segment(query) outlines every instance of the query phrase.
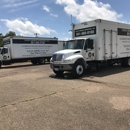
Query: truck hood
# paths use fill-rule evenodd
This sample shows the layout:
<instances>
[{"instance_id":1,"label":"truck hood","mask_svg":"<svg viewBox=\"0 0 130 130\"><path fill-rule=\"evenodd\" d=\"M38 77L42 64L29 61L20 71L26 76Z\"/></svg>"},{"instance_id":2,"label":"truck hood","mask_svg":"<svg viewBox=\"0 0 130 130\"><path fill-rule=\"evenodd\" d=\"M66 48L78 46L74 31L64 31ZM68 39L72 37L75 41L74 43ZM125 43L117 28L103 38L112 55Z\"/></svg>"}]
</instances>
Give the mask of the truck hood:
<instances>
[{"instance_id":1,"label":"truck hood","mask_svg":"<svg viewBox=\"0 0 130 130\"><path fill-rule=\"evenodd\" d=\"M80 53L81 51L81 49L65 49L67 50L63 50L55 52L54 54L65 54L76 53Z\"/></svg>"}]
</instances>

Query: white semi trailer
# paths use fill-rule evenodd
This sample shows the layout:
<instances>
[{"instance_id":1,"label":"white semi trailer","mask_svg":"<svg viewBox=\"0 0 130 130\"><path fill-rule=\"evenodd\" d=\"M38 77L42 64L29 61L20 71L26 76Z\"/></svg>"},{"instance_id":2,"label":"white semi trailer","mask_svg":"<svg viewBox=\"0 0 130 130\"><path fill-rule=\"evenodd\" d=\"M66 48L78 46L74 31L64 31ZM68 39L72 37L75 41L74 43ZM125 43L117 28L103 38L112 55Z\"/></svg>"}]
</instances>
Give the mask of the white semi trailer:
<instances>
[{"instance_id":1,"label":"white semi trailer","mask_svg":"<svg viewBox=\"0 0 130 130\"><path fill-rule=\"evenodd\" d=\"M0 68L2 64L3 65L7 65L18 62L23 62L31 60L32 64L43 64L45 63L45 59L49 61L52 56L52 54L56 51L61 50L63 49L63 45L64 41L58 41L58 39L56 38L50 38L32 37L25 37L9 36L11 37L4 38L3 41L4 45L0 50Z\"/></svg>"},{"instance_id":2,"label":"white semi trailer","mask_svg":"<svg viewBox=\"0 0 130 130\"><path fill-rule=\"evenodd\" d=\"M103 64L112 65L116 63L121 63L123 67L124 66L130 66L130 24L115 22L99 19L95 20L82 23L76 24L72 24L72 35L73 39L66 42L66 44L64 50L58 51L54 53L50 61L51 63L50 65L53 70L57 75L61 75L65 71L70 71L72 72L74 76L79 76L83 75L85 69L90 68L97 68Z\"/></svg>"}]
</instances>

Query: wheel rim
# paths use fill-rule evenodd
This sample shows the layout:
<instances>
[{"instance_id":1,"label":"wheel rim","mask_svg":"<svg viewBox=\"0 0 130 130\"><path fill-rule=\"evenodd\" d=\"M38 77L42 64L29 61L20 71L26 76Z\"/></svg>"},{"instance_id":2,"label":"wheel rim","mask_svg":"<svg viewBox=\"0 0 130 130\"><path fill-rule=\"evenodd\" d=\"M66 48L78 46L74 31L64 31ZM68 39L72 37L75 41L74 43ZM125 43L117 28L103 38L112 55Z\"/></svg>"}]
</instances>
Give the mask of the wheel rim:
<instances>
[{"instance_id":1,"label":"wheel rim","mask_svg":"<svg viewBox=\"0 0 130 130\"><path fill-rule=\"evenodd\" d=\"M76 69L76 73L79 75L82 75L83 74L83 70L84 70L82 65L78 65Z\"/></svg>"},{"instance_id":2,"label":"wheel rim","mask_svg":"<svg viewBox=\"0 0 130 130\"><path fill-rule=\"evenodd\" d=\"M130 58L128 58L128 64L130 67Z\"/></svg>"}]
</instances>

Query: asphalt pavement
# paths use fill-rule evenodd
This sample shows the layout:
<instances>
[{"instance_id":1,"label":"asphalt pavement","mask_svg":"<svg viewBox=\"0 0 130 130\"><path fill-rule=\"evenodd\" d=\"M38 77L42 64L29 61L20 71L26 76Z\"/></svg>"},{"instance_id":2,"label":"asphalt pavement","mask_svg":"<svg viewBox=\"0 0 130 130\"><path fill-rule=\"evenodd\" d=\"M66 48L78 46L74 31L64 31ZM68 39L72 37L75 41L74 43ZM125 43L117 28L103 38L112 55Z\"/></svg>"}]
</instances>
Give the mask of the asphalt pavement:
<instances>
[{"instance_id":1,"label":"asphalt pavement","mask_svg":"<svg viewBox=\"0 0 130 130\"><path fill-rule=\"evenodd\" d=\"M86 71L85 75L78 79L73 79L70 73L65 73L63 77L57 77L50 68L49 64L42 65L38 65L34 66L29 63L24 63L20 64L15 64L10 66L6 66L0 69L1 76L0 74L0 130L130 130L130 72L130 68L123 68L119 65L111 67L103 68L97 71Z\"/></svg>"}]
</instances>

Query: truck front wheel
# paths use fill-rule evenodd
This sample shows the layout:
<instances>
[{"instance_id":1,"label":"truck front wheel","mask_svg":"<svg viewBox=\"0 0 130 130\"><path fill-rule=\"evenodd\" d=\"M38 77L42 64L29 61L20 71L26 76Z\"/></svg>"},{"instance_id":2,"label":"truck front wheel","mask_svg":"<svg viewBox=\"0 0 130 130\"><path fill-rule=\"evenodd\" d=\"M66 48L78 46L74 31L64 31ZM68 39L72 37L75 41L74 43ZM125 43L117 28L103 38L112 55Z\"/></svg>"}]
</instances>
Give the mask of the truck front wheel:
<instances>
[{"instance_id":1,"label":"truck front wheel","mask_svg":"<svg viewBox=\"0 0 130 130\"><path fill-rule=\"evenodd\" d=\"M57 71L53 70L54 73L58 76L62 76L64 71L58 70L60 71Z\"/></svg>"},{"instance_id":2,"label":"truck front wheel","mask_svg":"<svg viewBox=\"0 0 130 130\"><path fill-rule=\"evenodd\" d=\"M79 77L83 75L85 70L84 67L84 65L82 63L76 62L73 69L72 73L74 77Z\"/></svg>"}]
</instances>

